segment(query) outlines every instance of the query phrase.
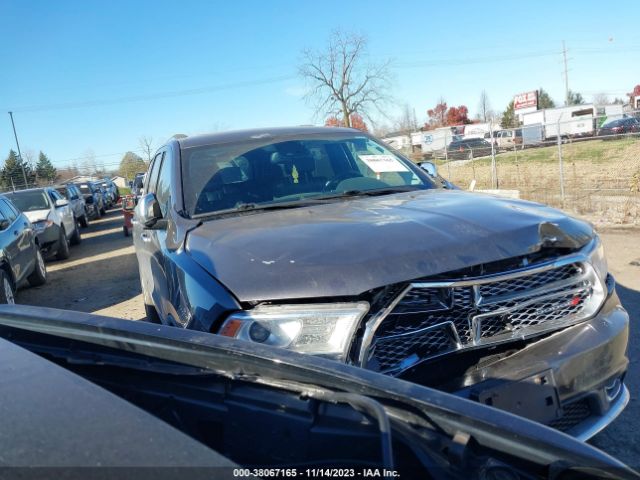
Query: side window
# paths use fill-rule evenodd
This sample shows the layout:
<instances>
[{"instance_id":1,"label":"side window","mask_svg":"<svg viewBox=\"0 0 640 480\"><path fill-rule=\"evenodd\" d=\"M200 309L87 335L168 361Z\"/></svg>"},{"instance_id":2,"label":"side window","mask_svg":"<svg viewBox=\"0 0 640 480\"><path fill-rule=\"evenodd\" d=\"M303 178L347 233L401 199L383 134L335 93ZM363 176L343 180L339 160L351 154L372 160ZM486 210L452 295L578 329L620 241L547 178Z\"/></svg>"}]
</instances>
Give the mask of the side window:
<instances>
[{"instance_id":1,"label":"side window","mask_svg":"<svg viewBox=\"0 0 640 480\"><path fill-rule=\"evenodd\" d=\"M12 223L14 222L17 217L17 216L6 201L4 199L0 200L0 211L2 214L3 218L9 219L8 220Z\"/></svg>"},{"instance_id":2,"label":"side window","mask_svg":"<svg viewBox=\"0 0 640 480\"><path fill-rule=\"evenodd\" d=\"M170 192L172 168L171 155L167 150L164 155L161 164L155 191L157 199L160 205L161 211L164 217L166 215L170 202Z\"/></svg>"},{"instance_id":3,"label":"side window","mask_svg":"<svg viewBox=\"0 0 640 480\"><path fill-rule=\"evenodd\" d=\"M155 192L155 186L157 179L157 175L160 165L163 153L163 152L156 154L149 171L145 178L145 182L144 189L145 193Z\"/></svg>"},{"instance_id":4,"label":"side window","mask_svg":"<svg viewBox=\"0 0 640 480\"><path fill-rule=\"evenodd\" d=\"M11 211L12 211L16 218L19 216L20 216L21 213L10 200L4 199L6 200L4 200Z\"/></svg>"},{"instance_id":5,"label":"side window","mask_svg":"<svg viewBox=\"0 0 640 480\"><path fill-rule=\"evenodd\" d=\"M0 208L0 221L4 220L8 220L7 219L6 217Z\"/></svg>"}]
</instances>

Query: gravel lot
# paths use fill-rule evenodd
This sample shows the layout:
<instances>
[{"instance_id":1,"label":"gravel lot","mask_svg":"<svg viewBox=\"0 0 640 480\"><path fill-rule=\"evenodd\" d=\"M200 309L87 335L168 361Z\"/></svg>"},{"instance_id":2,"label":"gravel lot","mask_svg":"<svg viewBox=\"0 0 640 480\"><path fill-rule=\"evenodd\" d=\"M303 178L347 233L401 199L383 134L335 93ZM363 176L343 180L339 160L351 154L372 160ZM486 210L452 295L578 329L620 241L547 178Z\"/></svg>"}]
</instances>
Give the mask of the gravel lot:
<instances>
[{"instance_id":1,"label":"gravel lot","mask_svg":"<svg viewBox=\"0 0 640 480\"><path fill-rule=\"evenodd\" d=\"M123 236L120 210L113 210L100 220L91 222L89 228L84 230L82 244L72 248L70 260L62 261L52 261L48 263L49 280L45 286L20 290L17 295L18 303L98 313L110 316L135 320L144 319L136 257L131 238ZM616 278L618 295L631 316L631 333L629 347L630 365L626 380L631 393L631 399L626 411L609 427L590 442L635 468L640 468L640 402L638 396L640 385L640 335L638 325L640 317L640 229L614 229L600 232L607 250L610 270Z\"/></svg>"}]
</instances>

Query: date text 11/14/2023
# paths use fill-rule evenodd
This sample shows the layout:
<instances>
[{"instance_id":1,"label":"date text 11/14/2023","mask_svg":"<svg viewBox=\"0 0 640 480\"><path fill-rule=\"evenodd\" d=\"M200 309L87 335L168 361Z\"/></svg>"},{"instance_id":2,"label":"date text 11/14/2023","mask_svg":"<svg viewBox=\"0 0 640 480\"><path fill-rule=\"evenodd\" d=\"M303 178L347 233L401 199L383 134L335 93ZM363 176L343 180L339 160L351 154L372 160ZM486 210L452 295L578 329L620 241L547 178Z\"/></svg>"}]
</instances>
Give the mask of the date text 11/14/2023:
<instances>
[{"instance_id":1,"label":"date text 11/14/2023","mask_svg":"<svg viewBox=\"0 0 640 480\"><path fill-rule=\"evenodd\" d=\"M308 468L304 469L290 468L254 468L250 469L244 468L233 469L233 477L249 477L272 478L276 477L287 478L303 477L304 478L395 478L400 477L398 471L379 468L364 468L360 469L346 468Z\"/></svg>"}]
</instances>

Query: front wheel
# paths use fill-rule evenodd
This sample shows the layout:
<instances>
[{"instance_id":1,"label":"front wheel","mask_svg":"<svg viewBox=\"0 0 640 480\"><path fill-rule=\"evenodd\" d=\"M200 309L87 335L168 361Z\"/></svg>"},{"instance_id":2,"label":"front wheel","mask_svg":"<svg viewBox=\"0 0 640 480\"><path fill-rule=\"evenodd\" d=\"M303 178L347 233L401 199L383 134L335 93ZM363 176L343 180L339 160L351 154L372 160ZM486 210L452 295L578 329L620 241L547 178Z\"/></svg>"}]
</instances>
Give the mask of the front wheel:
<instances>
[{"instance_id":1,"label":"front wheel","mask_svg":"<svg viewBox=\"0 0 640 480\"><path fill-rule=\"evenodd\" d=\"M60 237L58 243L58 250L56 256L57 260L63 260L68 259L70 255L69 248L69 243L65 232L63 228L61 228L60 233Z\"/></svg>"},{"instance_id":2,"label":"front wheel","mask_svg":"<svg viewBox=\"0 0 640 480\"><path fill-rule=\"evenodd\" d=\"M71 245L77 245L81 243L81 236L80 231L78 227L78 225L74 220L74 232L72 236L70 241Z\"/></svg>"},{"instance_id":3,"label":"front wheel","mask_svg":"<svg viewBox=\"0 0 640 480\"><path fill-rule=\"evenodd\" d=\"M47 274L44 259L42 253L36 244L36 264L33 273L27 277L29 284L34 287L42 285L46 283Z\"/></svg>"},{"instance_id":4,"label":"front wheel","mask_svg":"<svg viewBox=\"0 0 640 480\"><path fill-rule=\"evenodd\" d=\"M88 226L88 221L86 213L78 219L81 227L83 228L87 228Z\"/></svg>"},{"instance_id":5,"label":"front wheel","mask_svg":"<svg viewBox=\"0 0 640 480\"><path fill-rule=\"evenodd\" d=\"M12 282L8 275L4 270L0 269L0 304L15 304L15 294Z\"/></svg>"}]
</instances>

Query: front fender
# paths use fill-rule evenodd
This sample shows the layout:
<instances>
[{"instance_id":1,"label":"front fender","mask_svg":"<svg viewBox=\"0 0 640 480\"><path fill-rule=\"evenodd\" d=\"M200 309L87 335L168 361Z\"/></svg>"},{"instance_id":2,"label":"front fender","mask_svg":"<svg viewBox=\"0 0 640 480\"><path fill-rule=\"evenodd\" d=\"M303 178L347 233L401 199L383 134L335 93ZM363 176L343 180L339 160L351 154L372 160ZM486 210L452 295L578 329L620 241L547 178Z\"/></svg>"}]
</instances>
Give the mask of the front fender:
<instances>
[{"instance_id":1,"label":"front fender","mask_svg":"<svg viewBox=\"0 0 640 480\"><path fill-rule=\"evenodd\" d=\"M167 321L185 328L210 332L217 329L223 318L230 311L241 309L240 305L230 292L218 281L192 259L184 249L180 249L173 252L167 252L165 259L165 270L168 290L167 315L173 317Z\"/></svg>"}]
</instances>

